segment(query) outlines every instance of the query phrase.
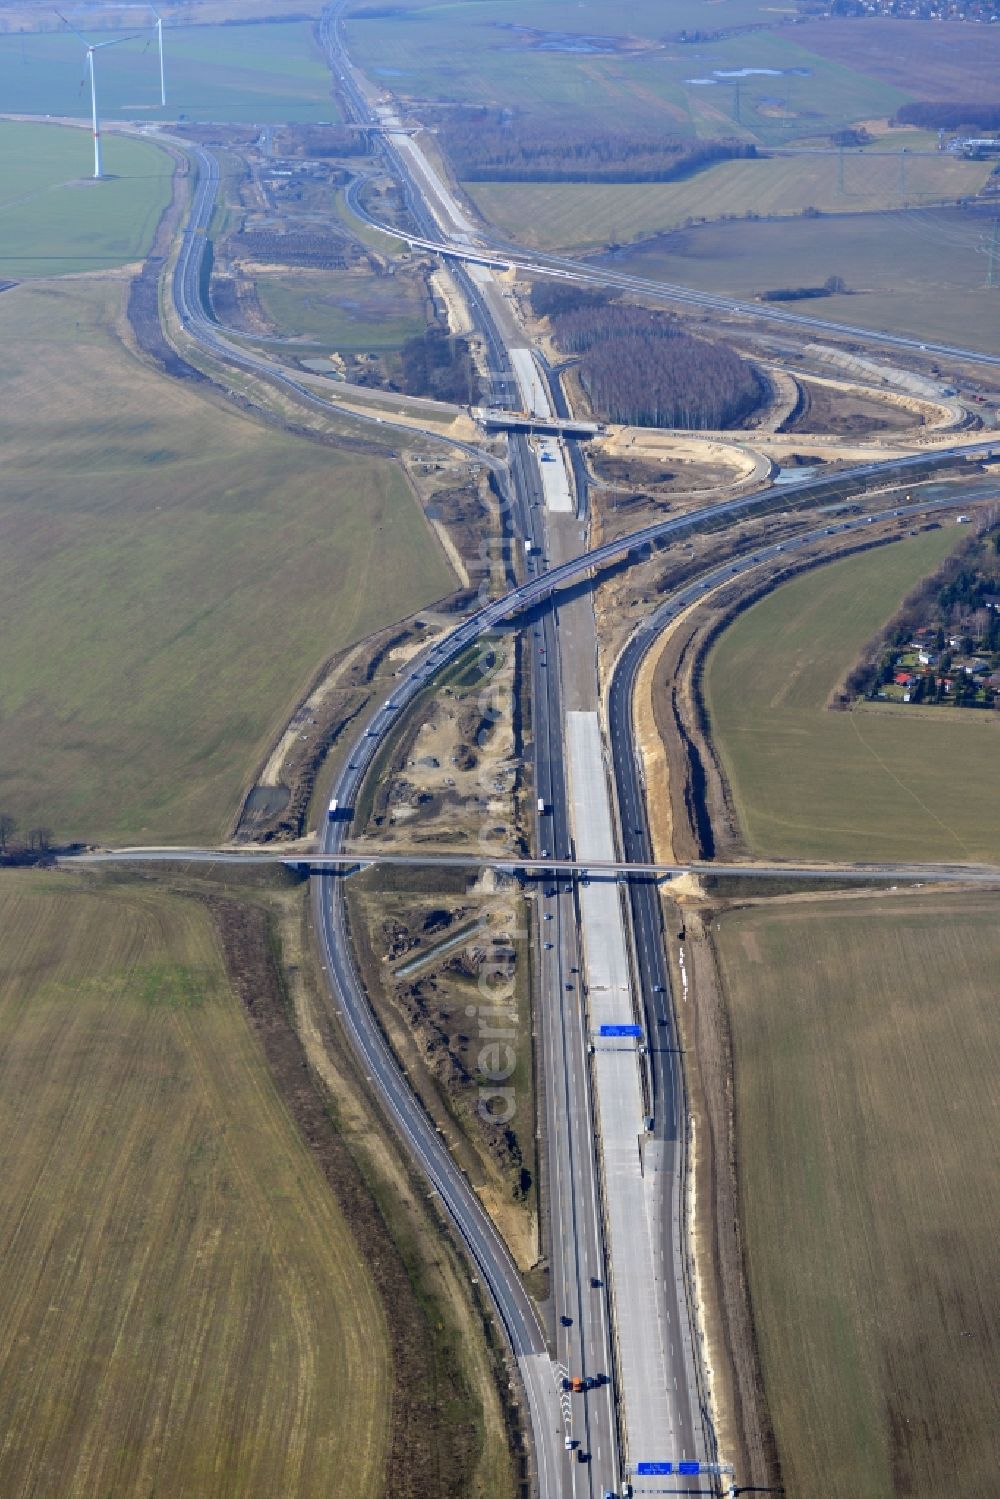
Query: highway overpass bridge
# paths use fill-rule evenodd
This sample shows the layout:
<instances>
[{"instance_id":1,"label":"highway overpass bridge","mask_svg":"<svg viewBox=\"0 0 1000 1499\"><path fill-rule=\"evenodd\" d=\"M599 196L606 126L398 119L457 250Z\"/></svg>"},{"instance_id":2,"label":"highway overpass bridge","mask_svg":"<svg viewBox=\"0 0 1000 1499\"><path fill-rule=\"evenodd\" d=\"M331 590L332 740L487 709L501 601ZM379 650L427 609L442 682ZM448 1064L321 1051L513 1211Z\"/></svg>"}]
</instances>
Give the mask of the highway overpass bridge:
<instances>
[{"instance_id":1,"label":"highway overpass bridge","mask_svg":"<svg viewBox=\"0 0 1000 1499\"><path fill-rule=\"evenodd\" d=\"M487 409L477 414L487 432L521 432L541 435L588 439L601 434L605 429L604 425L566 418L533 416L525 413L516 413L500 409Z\"/></svg>"}]
</instances>

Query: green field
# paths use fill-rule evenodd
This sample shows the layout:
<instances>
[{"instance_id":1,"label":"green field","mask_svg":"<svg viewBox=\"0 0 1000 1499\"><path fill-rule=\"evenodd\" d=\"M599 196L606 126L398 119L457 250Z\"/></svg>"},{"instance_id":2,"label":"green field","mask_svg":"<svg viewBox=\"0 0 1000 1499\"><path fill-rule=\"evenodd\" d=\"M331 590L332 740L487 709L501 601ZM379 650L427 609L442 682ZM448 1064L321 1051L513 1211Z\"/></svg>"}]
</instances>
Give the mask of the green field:
<instances>
[{"instance_id":1,"label":"green field","mask_svg":"<svg viewBox=\"0 0 1000 1499\"><path fill-rule=\"evenodd\" d=\"M397 468L388 462L290 437L201 398L194 388L147 370L119 343L112 323L121 316L122 288L110 284L50 283L0 295L0 332L6 352L0 383L0 801L24 826L44 822L60 837L184 841L217 838L231 817L259 759L315 670L330 654L451 590L448 569Z\"/></svg>"},{"instance_id":2,"label":"green field","mask_svg":"<svg viewBox=\"0 0 1000 1499\"><path fill-rule=\"evenodd\" d=\"M262 1054L227 979L215 929L202 905L137 884L97 884L79 876L5 872L0 878L0 1230L5 1262L0 1287L0 1491L13 1497L259 1499L379 1492L388 1440L391 1373L384 1309L345 1218L271 1082Z\"/></svg>"},{"instance_id":3,"label":"green field","mask_svg":"<svg viewBox=\"0 0 1000 1499\"><path fill-rule=\"evenodd\" d=\"M143 258L148 250L160 216L170 198L173 161L164 151L144 141L109 135L104 138L104 169L111 180L93 182L93 149L90 133L71 128L0 121L0 279L21 279L114 267Z\"/></svg>"},{"instance_id":4,"label":"green field","mask_svg":"<svg viewBox=\"0 0 1000 1499\"><path fill-rule=\"evenodd\" d=\"M347 38L353 55L370 76L404 98L504 106L534 117L546 127L571 118L577 127L581 107L594 128L661 130L674 135L715 136L737 134L771 143L889 114L910 96L900 89L797 46L789 31L757 29L695 45L671 41L684 29L712 29L783 20L784 12L753 3L712 5L639 0L626 11L606 0L579 4L553 0L529 6L522 0L467 0L445 5L435 1L404 6L359 6L348 21ZM619 50L579 42L588 34L619 39ZM733 79L714 76L752 69L740 82L739 120ZM565 34L533 39L510 28L519 27Z\"/></svg>"},{"instance_id":5,"label":"green field","mask_svg":"<svg viewBox=\"0 0 1000 1499\"><path fill-rule=\"evenodd\" d=\"M98 55L98 83L103 118L110 120L210 120L220 122L306 122L338 119L325 58L313 37L311 23L302 20L275 24L169 27L163 31L168 107L160 107L159 66L155 37L148 30L120 46ZM90 118L90 94L81 84L85 69L82 43L69 32L48 32L18 36L0 35L0 98L7 113ZM120 30L100 36L129 35L127 21Z\"/></svg>"},{"instance_id":6,"label":"green field","mask_svg":"<svg viewBox=\"0 0 1000 1499\"><path fill-rule=\"evenodd\" d=\"M765 1387L788 1495L822 1494L830 1499L992 1499L1000 1453L1000 1362L996 1322L998 1178L995 1162L1000 1052L995 980L1000 967L1000 895L987 893L924 896L910 892L903 896L764 905L723 915L714 939L718 946L731 1025L743 1242ZM955 761L941 760L940 775L952 773Z\"/></svg>"},{"instance_id":7,"label":"green field","mask_svg":"<svg viewBox=\"0 0 1000 1499\"><path fill-rule=\"evenodd\" d=\"M307 336L342 352L398 349L404 341L425 331L428 320L418 286L402 277L379 277L338 272L257 276L255 287L264 309L282 333Z\"/></svg>"},{"instance_id":8,"label":"green field","mask_svg":"<svg viewBox=\"0 0 1000 1499\"><path fill-rule=\"evenodd\" d=\"M993 168L989 162L964 161L951 156L914 157L905 163L905 179L901 185L899 157L852 155L845 157L841 192L838 159L833 155L777 157L724 162L679 182L639 184L464 183L465 189L485 218L511 237L533 248L555 249L624 243L702 219L718 219L728 215L795 215L810 207L837 213L866 213L976 194L986 182Z\"/></svg>"},{"instance_id":9,"label":"green field","mask_svg":"<svg viewBox=\"0 0 1000 1499\"><path fill-rule=\"evenodd\" d=\"M815 569L781 586L738 617L711 651L705 673L705 693L713 736L731 787L742 829L753 855L776 858L975 860L1000 862L1000 798L993 794L1000 744L1000 720L996 714L954 711L931 715L867 704L851 712L828 711L823 705L863 648L910 590L960 539L962 530L946 523L941 529Z\"/></svg>"},{"instance_id":10,"label":"green field","mask_svg":"<svg viewBox=\"0 0 1000 1499\"><path fill-rule=\"evenodd\" d=\"M916 211L904 214L863 214L774 222L715 224L687 228L611 262L617 268L642 276L749 299L777 286L820 285L831 275L842 275L852 294L825 298L818 308L824 318L951 342L992 353L1000 340L1000 289L986 287L987 253L993 223L988 216L952 209Z\"/></svg>"}]
</instances>

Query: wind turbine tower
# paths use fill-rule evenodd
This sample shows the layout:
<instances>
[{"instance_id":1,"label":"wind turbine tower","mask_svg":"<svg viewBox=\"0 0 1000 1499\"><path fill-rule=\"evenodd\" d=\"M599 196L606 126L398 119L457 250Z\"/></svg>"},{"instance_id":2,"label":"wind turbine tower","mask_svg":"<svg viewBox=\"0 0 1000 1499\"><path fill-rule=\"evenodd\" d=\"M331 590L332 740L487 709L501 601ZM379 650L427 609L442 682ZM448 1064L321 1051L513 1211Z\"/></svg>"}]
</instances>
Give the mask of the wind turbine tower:
<instances>
[{"instance_id":1,"label":"wind turbine tower","mask_svg":"<svg viewBox=\"0 0 1000 1499\"><path fill-rule=\"evenodd\" d=\"M151 8L156 19L155 27L157 34L159 57L161 104L161 108L166 106L166 97L163 40L163 19L151 5Z\"/></svg>"},{"instance_id":2,"label":"wind turbine tower","mask_svg":"<svg viewBox=\"0 0 1000 1499\"><path fill-rule=\"evenodd\" d=\"M91 93L92 109L92 123L94 146L94 179L99 180L103 178L100 128L97 95L95 53L101 49L117 45L132 38L135 34L128 36L94 44L89 42L64 16L57 12L68 27L85 45Z\"/></svg>"}]
</instances>

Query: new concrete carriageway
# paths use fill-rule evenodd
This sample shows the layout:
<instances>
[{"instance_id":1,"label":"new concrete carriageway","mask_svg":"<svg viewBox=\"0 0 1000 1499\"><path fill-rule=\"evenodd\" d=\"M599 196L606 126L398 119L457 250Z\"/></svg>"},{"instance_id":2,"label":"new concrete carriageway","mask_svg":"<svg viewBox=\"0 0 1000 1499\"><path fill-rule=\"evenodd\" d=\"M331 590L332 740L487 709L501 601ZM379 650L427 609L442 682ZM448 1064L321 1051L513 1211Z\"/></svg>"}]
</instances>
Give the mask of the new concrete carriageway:
<instances>
[{"instance_id":1,"label":"new concrete carriageway","mask_svg":"<svg viewBox=\"0 0 1000 1499\"><path fill-rule=\"evenodd\" d=\"M665 1106L674 1110L671 1127L657 1139L651 1133L643 1071L643 1008L633 990L621 886L607 881L592 881L579 887L579 908L585 961L596 1131L600 1152L610 1288L613 1301L623 1457L637 1494L643 1491L640 1464L704 1460L700 1422L694 1418L689 1391L697 1389L679 1254L680 1190L683 1125L676 1096ZM600 725L597 712L569 712L566 721L570 798L577 855L581 860L614 860L615 847Z\"/></svg>"}]
</instances>

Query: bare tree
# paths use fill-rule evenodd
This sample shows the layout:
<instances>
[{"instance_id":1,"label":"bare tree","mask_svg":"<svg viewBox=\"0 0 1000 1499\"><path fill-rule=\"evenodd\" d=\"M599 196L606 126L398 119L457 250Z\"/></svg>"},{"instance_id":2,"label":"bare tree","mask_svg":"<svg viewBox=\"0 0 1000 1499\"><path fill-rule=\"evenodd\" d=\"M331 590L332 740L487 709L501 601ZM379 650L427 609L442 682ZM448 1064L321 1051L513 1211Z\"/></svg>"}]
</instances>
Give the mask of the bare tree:
<instances>
[{"instance_id":1,"label":"bare tree","mask_svg":"<svg viewBox=\"0 0 1000 1499\"><path fill-rule=\"evenodd\" d=\"M6 852L10 840L17 828L17 822L12 814L0 811L0 852Z\"/></svg>"},{"instance_id":2,"label":"bare tree","mask_svg":"<svg viewBox=\"0 0 1000 1499\"><path fill-rule=\"evenodd\" d=\"M53 836L52 831L48 826L41 825L33 828L29 831L28 838L30 848L44 853L51 847Z\"/></svg>"}]
</instances>

